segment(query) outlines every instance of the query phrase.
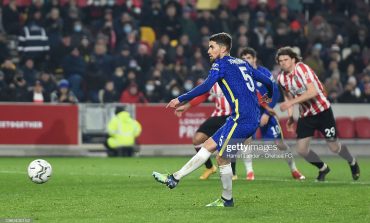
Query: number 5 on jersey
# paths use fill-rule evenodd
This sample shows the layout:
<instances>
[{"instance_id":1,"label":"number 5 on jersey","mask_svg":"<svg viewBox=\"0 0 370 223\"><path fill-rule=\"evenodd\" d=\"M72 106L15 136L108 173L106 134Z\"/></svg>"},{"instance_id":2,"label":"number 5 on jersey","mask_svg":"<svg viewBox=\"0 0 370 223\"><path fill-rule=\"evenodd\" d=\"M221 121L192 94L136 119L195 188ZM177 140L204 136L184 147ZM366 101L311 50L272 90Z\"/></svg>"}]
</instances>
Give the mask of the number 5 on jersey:
<instances>
[{"instance_id":1,"label":"number 5 on jersey","mask_svg":"<svg viewBox=\"0 0 370 223\"><path fill-rule=\"evenodd\" d=\"M254 83L252 78L247 72L247 68L245 67L239 67L239 69L241 72L243 76L245 81L246 81L246 84L248 88L251 92L254 92L255 88Z\"/></svg>"}]
</instances>

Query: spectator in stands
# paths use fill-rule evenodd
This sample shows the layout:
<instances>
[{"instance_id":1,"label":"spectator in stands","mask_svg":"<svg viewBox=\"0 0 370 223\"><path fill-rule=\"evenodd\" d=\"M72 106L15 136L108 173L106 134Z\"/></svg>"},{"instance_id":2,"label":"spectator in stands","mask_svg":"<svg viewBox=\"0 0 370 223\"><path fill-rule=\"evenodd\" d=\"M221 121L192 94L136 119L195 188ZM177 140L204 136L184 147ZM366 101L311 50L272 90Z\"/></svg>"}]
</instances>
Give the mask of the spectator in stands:
<instances>
[{"instance_id":1,"label":"spectator in stands","mask_svg":"<svg viewBox=\"0 0 370 223\"><path fill-rule=\"evenodd\" d=\"M301 51L302 52L306 52L307 44L307 39L304 34L301 24L296 20L295 20L290 23L290 30L289 37L290 43L289 45L298 47Z\"/></svg>"},{"instance_id":2,"label":"spectator in stands","mask_svg":"<svg viewBox=\"0 0 370 223\"><path fill-rule=\"evenodd\" d=\"M4 74L4 79L7 85L8 85L13 82L16 71L16 67L14 63L9 59L6 59L1 65L1 70Z\"/></svg>"},{"instance_id":3,"label":"spectator in stands","mask_svg":"<svg viewBox=\"0 0 370 223\"><path fill-rule=\"evenodd\" d=\"M128 86L128 81L127 74L125 74L125 69L122 67L116 67L111 79L112 79L113 83L114 83L114 87L115 91L119 94Z\"/></svg>"},{"instance_id":4,"label":"spectator in stands","mask_svg":"<svg viewBox=\"0 0 370 223\"><path fill-rule=\"evenodd\" d=\"M138 52L135 58L136 61L138 66L140 67L140 71L144 74L146 74L149 70L152 63L151 55L150 54L148 45L144 44L145 43L140 43L138 46ZM140 80L143 82L145 82L145 80Z\"/></svg>"},{"instance_id":5,"label":"spectator in stands","mask_svg":"<svg viewBox=\"0 0 370 223\"><path fill-rule=\"evenodd\" d=\"M161 28L161 32L162 34L166 34L169 36L170 40L178 40L182 32L181 19L180 14L181 16L181 8L179 4L177 2L173 1L169 1L165 6L165 13L162 21Z\"/></svg>"},{"instance_id":6,"label":"spectator in stands","mask_svg":"<svg viewBox=\"0 0 370 223\"><path fill-rule=\"evenodd\" d=\"M72 45L79 45L81 40L83 37L87 37L89 40L93 39L92 35L90 31L84 24L81 20L75 20L73 24L73 31L69 33L71 33L71 37Z\"/></svg>"},{"instance_id":7,"label":"spectator in stands","mask_svg":"<svg viewBox=\"0 0 370 223\"><path fill-rule=\"evenodd\" d=\"M359 15L356 13L352 13L354 14L350 15L350 18L348 22L347 29L347 35L349 36L350 44L356 44L352 41L355 39L357 39L358 32L360 28L361 24Z\"/></svg>"},{"instance_id":8,"label":"spectator in stands","mask_svg":"<svg viewBox=\"0 0 370 223\"><path fill-rule=\"evenodd\" d=\"M34 62L32 58L29 58L25 60L24 65L21 69L23 74L23 76L27 83L31 86L33 86L34 85L37 78L38 72L34 67Z\"/></svg>"},{"instance_id":9,"label":"spectator in stands","mask_svg":"<svg viewBox=\"0 0 370 223\"><path fill-rule=\"evenodd\" d=\"M40 68L44 64L50 49L47 34L45 30L39 23L40 17L39 19L41 13L37 10L29 20L27 24L23 29L18 38L19 40L18 47L18 51L23 59L26 58L33 58L36 68Z\"/></svg>"},{"instance_id":10,"label":"spectator in stands","mask_svg":"<svg viewBox=\"0 0 370 223\"><path fill-rule=\"evenodd\" d=\"M291 45L291 42L289 30L289 24L286 24L285 22L281 22L277 24L276 32L274 40L275 45L279 48L284 46Z\"/></svg>"},{"instance_id":11,"label":"spectator in stands","mask_svg":"<svg viewBox=\"0 0 370 223\"><path fill-rule=\"evenodd\" d=\"M320 56L320 55L322 48L322 44L317 43L317 44L314 45L309 55L302 61L306 64L313 69L320 80L323 81L325 73L324 64Z\"/></svg>"},{"instance_id":12,"label":"spectator in stands","mask_svg":"<svg viewBox=\"0 0 370 223\"><path fill-rule=\"evenodd\" d=\"M52 48L53 46L57 45L62 37L63 29L63 20L60 16L60 12L59 8L54 7L50 9L50 13L47 16L47 18L45 22L45 27L47 34L49 38L50 47Z\"/></svg>"},{"instance_id":13,"label":"spectator in stands","mask_svg":"<svg viewBox=\"0 0 370 223\"><path fill-rule=\"evenodd\" d=\"M338 66L341 61L341 56L340 52L341 50L338 44L333 44L328 51L326 55L323 56L324 67L328 73L332 72L333 68L334 67L330 67L333 65L333 62L336 62L336 65L335 70L339 70L339 66ZM325 77L331 77L329 76L331 75L327 76Z\"/></svg>"},{"instance_id":14,"label":"spectator in stands","mask_svg":"<svg viewBox=\"0 0 370 223\"><path fill-rule=\"evenodd\" d=\"M69 88L69 84L68 80L64 79L62 79L58 84L58 90L55 91L51 94L50 99L51 97L51 102L56 103L77 103L78 101L78 100L71 90Z\"/></svg>"},{"instance_id":15,"label":"spectator in stands","mask_svg":"<svg viewBox=\"0 0 370 223\"><path fill-rule=\"evenodd\" d=\"M94 48L94 52L91 56L91 60L87 67L86 80L88 84L88 99L95 103L99 102L98 97L98 91L103 88L105 83L113 72L114 69L112 56L107 53L107 46L103 43L97 43Z\"/></svg>"},{"instance_id":16,"label":"spectator in stands","mask_svg":"<svg viewBox=\"0 0 370 223\"><path fill-rule=\"evenodd\" d=\"M209 33L218 33L220 30L220 28L217 20L210 10L204 10L200 12L199 11L198 17L196 20L196 24L198 25L198 29L201 30L203 26L204 27L208 27L209 29Z\"/></svg>"},{"instance_id":17,"label":"spectator in stands","mask_svg":"<svg viewBox=\"0 0 370 223\"><path fill-rule=\"evenodd\" d=\"M169 36L166 34L162 34L164 35L160 36L160 39L154 43L153 48L152 55L155 55L157 58L158 60L158 56L163 56L163 59L166 64L169 62L170 58L169 54L170 55L174 55L175 50L173 46L171 46Z\"/></svg>"},{"instance_id":18,"label":"spectator in stands","mask_svg":"<svg viewBox=\"0 0 370 223\"><path fill-rule=\"evenodd\" d=\"M80 54L84 60L86 64L90 62L90 57L92 53L92 45L90 41L87 37L88 36L83 36L80 43L78 47L80 52Z\"/></svg>"},{"instance_id":19,"label":"spectator in stands","mask_svg":"<svg viewBox=\"0 0 370 223\"><path fill-rule=\"evenodd\" d=\"M135 64L137 63L134 58L132 54L130 52L130 47L126 44L125 44L117 51L119 52L118 54L114 56L113 61L114 59L114 66L117 67L122 67L123 69L127 69L133 66L130 64Z\"/></svg>"},{"instance_id":20,"label":"spectator in stands","mask_svg":"<svg viewBox=\"0 0 370 223\"><path fill-rule=\"evenodd\" d=\"M272 35L267 35L265 40L264 43L260 49L260 53L259 53L261 56L262 64L269 69L272 70L275 64L276 64L274 54L275 56L276 50L276 48L274 44Z\"/></svg>"},{"instance_id":21,"label":"spectator in stands","mask_svg":"<svg viewBox=\"0 0 370 223\"><path fill-rule=\"evenodd\" d=\"M130 70L127 70L127 80L125 88L132 84L136 85L137 83L138 78L137 75L136 71L132 69L128 69Z\"/></svg>"},{"instance_id":22,"label":"spectator in stands","mask_svg":"<svg viewBox=\"0 0 370 223\"><path fill-rule=\"evenodd\" d=\"M48 69L53 72L58 73L63 73L63 71L62 64L65 57L70 53L72 46L72 42L71 35L68 33L63 33L61 38L57 44L51 47L50 52L50 58L48 66Z\"/></svg>"},{"instance_id":23,"label":"spectator in stands","mask_svg":"<svg viewBox=\"0 0 370 223\"><path fill-rule=\"evenodd\" d=\"M123 103L146 103L148 102L143 93L143 92L140 91L138 85L134 83L131 83L127 88L127 89L123 91L120 98L120 102Z\"/></svg>"},{"instance_id":24,"label":"spectator in stands","mask_svg":"<svg viewBox=\"0 0 370 223\"><path fill-rule=\"evenodd\" d=\"M360 102L361 92L359 88L357 86L357 81L355 77L354 76L350 76L348 79L346 86L345 86L343 94L338 97L338 102L345 103L356 103Z\"/></svg>"},{"instance_id":25,"label":"spectator in stands","mask_svg":"<svg viewBox=\"0 0 370 223\"><path fill-rule=\"evenodd\" d=\"M355 77L356 73L356 69L354 65L355 64L350 63L352 64L349 64L346 68L346 73L344 73L344 74L341 78L341 83L342 81L343 85L346 85L347 83L349 78L351 77Z\"/></svg>"},{"instance_id":26,"label":"spectator in stands","mask_svg":"<svg viewBox=\"0 0 370 223\"><path fill-rule=\"evenodd\" d=\"M154 80L149 80L146 82L145 89L145 94L148 101L148 102L153 103L164 102L163 99L163 89L161 85L156 84L156 81Z\"/></svg>"},{"instance_id":27,"label":"spectator in stands","mask_svg":"<svg viewBox=\"0 0 370 223\"><path fill-rule=\"evenodd\" d=\"M129 33L133 32L134 31L138 31L138 29L137 25L135 21L132 17L128 12L123 12L121 15L119 20L118 20L114 26L115 34L116 32L118 42L123 42L128 37Z\"/></svg>"},{"instance_id":28,"label":"spectator in stands","mask_svg":"<svg viewBox=\"0 0 370 223\"><path fill-rule=\"evenodd\" d=\"M117 107L115 111L115 115L109 122L107 126L108 137L104 144L107 150L108 157L121 156L126 156L131 157L134 153L136 145L136 139L141 133L142 129L140 123L136 120L132 118L129 112L125 111L125 108Z\"/></svg>"},{"instance_id":29,"label":"spectator in stands","mask_svg":"<svg viewBox=\"0 0 370 223\"><path fill-rule=\"evenodd\" d=\"M183 9L183 13L181 21L182 31L182 35L187 35L191 43L196 43L200 38L199 29L198 31L197 25L193 18L191 17L192 15L192 11L188 9ZM181 36L180 38L180 42L182 42L181 40Z\"/></svg>"},{"instance_id":30,"label":"spectator in stands","mask_svg":"<svg viewBox=\"0 0 370 223\"><path fill-rule=\"evenodd\" d=\"M176 98L182 93L182 89L180 85L176 82L174 82L169 89L168 93L167 91L166 99L164 100L168 101L172 100L169 98Z\"/></svg>"},{"instance_id":31,"label":"spectator in stands","mask_svg":"<svg viewBox=\"0 0 370 223\"><path fill-rule=\"evenodd\" d=\"M330 78L326 79L325 84L325 88L328 95L327 96L330 102L337 102L338 97L343 93L343 87L340 80L340 76L339 73L333 73Z\"/></svg>"},{"instance_id":32,"label":"spectator in stands","mask_svg":"<svg viewBox=\"0 0 370 223\"><path fill-rule=\"evenodd\" d=\"M7 44L7 40L4 34L0 33L0 64L2 64L5 60L9 58L10 54Z\"/></svg>"},{"instance_id":33,"label":"spectator in stands","mask_svg":"<svg viewBox=\"0 0 370 223\"><path fill-rule=\"evenodd\" d=\"M38 80L36 80L33 87L32 91L29 92L28 99L29 102L40 103L50 102L50 95L46 94L43 89L41 82Z\"/></svg>"},{"instance_id":34,"label":"spectator in stands","mask_svg":"<svg viewBox=\"0 0 370 223\"><path fill-rule=\"evenodd\" d=\"M64 73L64 78L67 79L70 85L70 89L76 96L80 101L83 98L84 94L81 88L82 86L82 82L83 82L86 70L86 64L84 60L80 54L79 48L74 46L71 50L70 54L65 57L62 64Z\"/></svg>"},{"instance_id":35,"label":"spectator in stands","mask_svg":"<svg viewBox=\"0 0 370 223\"><path fill-rule=\"evenodd\" d=\"M113 28L113 22L109 21L107 21L104 25L104 26L100 31L101 34L105 35L105 36L107 39L107 47L111 53L115 52L115 51L117 44L117 36Z\"/></svg>"},{"instance_id":36,"label":"spectator in stands","mask_svg":"<svg viewBox=\"0 0 370 223\"><path fill-rule=\"evenodd\" d=\"M43 92L50 97L51 93L57 90L57 88L54 76L50 73L47 71L42 71L40 75L40 81L43 88Z\"/></svg>"},{"instance_id":37,"label":"spectator in stands","mask_svg":"<svg viewBox=\"0 0 370 223\"><path fill-rule=\"evenodd\" d=\"M112 80L108 80L105 84L105 87L99 91L99 102L102 103L109 103L118 102L119 97L119 93L116 91L114 83Z\"/></svg>"},{"instance_id":38,"label":"spectator in stands","mask_svg":"<svg viewBox=\"0 0 370 223\"><path fill-rule=\"evenodd\" d=\"M273 23L272 21L273 29L276 30L277 30L280 25L281 27L281 24L286 24L284 25L289 26L290 22L288 17L289 15L289 11L287 7L286 6L282 6L278 12L278 18L274 19Z\"/></svg>"},{"instance_id":39,"label":"spectator in stands","mask_svg":"<svg viewBox=\"0 0 370 223\"><path fill-rule=\"evenodd\" d=\"M9 94L10 92L10 97L11 101L24 102L28 101L28 93L29 93L28 89L28 85L26 81L23 76L23 74L21 71L17 70L14 76L13 81L13 82L9 84L9 90L10 88Z\"/></svg>"},{"instance_id":40,"label":"spectator in stands","mask_svg":"<svg viewBox=\"0 0 370 223\"><path fill-rule=\"evenodd\" d=\"M184 56L186 57L188 61L187 63L190 63L190 57L194 56L193 55L194 44L191 40L188 34L183 34L180 38L179 45L183 47L184 52ZM187 64L187 66L190 66L190 64Z\"/></svg>"},{"instance_id":41,"label":"spectator in stands","mask_svg":"<svg viewBox=\"0 0 370 223\"><path fill-rule=\"evenodd\" d=\"M219 10L218 9L219 17L219 21L221 28L222 31L223 29L223 32L230 33L232 33L232 30L234 30L233 24L234 26L234 20L232 16L231 14L230 16L229 10L227 8L223 8Z\"/></svg>"},{"instance_id":42,"label":"spectator in stands","mask_svg":"<svg viewBox=\"0 0 370 223\"><path fill-rule=\"evenodd\" d=\"M18 10L16 0L10 0L8 5L4 6L2 12L2 19L3 25L5 30L8 35L19 35L21 30L20 13Z\"/></svg>"},{"instance_id":43,"label":"spectator in stands","mask_svg":"<svg viewBox=\"0 0 370 223\"><path fill-rule=\"evenodd\" d=\"M148 26L152 27L157 34L160 33L161 24L162 22L163 10L163 6L161 2L161 0L149 0L151 1L147 4L143 4L143 8L142 13L140 19L140 23L144 26Z\"/></svg>"},{"instance_id":44,"label":"spectator in stands","mask_svg":"<svg viewBox=\"0 0 370 223\"><path fill-rule=\"evenodd\" d=\"M265 21L259 21L254 29L254 33L257 35L258 39L258 45L257 49L262 48L260 47L264 45L264 43L266 37L269 33L267 25Z\"/></svg>"},{"instance_id":45,"label":"spectator in stands","mask_svg":"<svg viewBox=\"0 0 370 223\"><path fill-rule=\"evenodd\" d=\"M317 15L313 17L313 18L308 24L307 30L308 34L308 36L307 37L310 43L319 42L325 44L327 44L333 37L333 32L332 28L328 23L324 17L320 15Z\"/></svg>"},{"instance_id":46,"label":"spectator in stands","mask_svg":"<svg viewBox=\"0 0 370 223\"><path fill-rule=\"evenodd\" d=\"M259 47L258 37L255 32L251 31L249 25L245 25L244 23L239 23L237 27L237 31L233 39L237 39L240 35L245 35L248 39L248 46L252 47L256 49Z\"/></svg>"},{"instance_id":47,"label":"spectator in stands","mask_svg":"<svg viewBox=\"0 0 370 223\"><path fill-rule=\"evenodd\" d=\"M82 17L82 13L81 13L79 8L76 4L76 1L69 1L63 8L62 10L65 12L64 21L63 31L66 33L72 33L74 30L74 24L78 19Z\"/></svg>"},{"instance_id":48,"label":"spectator in stands","mask_svg":"<svg viewBox=\"0 0 370 223\"><path fill-rule=\"evenodd\" d=\"M364 61L362 57L362 53L360 48L359 45L355 44L351 46L351 52L348 56L342 63L342 67L344 68L348 66L349 64L353 64L355 68L356 71L362 71L365 67Z\"/></svg>"}]
</instances>

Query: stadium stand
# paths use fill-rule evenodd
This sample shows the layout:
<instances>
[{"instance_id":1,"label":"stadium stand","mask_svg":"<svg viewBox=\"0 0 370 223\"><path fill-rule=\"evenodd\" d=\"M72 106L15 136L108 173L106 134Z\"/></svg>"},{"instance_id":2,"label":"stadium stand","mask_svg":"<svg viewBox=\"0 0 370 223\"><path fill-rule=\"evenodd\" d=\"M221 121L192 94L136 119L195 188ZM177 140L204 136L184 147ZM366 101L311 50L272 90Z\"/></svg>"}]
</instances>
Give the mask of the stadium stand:
<instances>
[{"instance_id":1,"label":"stadium stand","mask_svg":"<svg viewBox=\"0 0 370 223\"><path fill-rule=\"evenodd\" d=\"M336 118L336 122L338 131L338 135L340 138L347 139L354 138L355 136L355 130L353 122L354 121L350 118L344 117L338 117L340 118Z\"/></svg>"},{"instance_id":2,"label":"stadium stand","mask_svg":"<svg viewBox=\"0 0 370 223\"><path fill-rule=\"evenodd\" d=\"M277 48L286 45L290 45L299 51L306 62L314 68L327 90L329 99L334 103L370 103L370 44L369 29L370 25L369 8L366 0L342 1L288 1L284 0L216 1L151 0L113 1L78 0L72 1L62 0L58 1L2 0L0 40L1 53L0 58L1 70L4 74L4 79L1 83L0 94L0 101L30 101L25 95L33 88L35 81L30 81L29 75L33 75L32 79L41 79L41 73L49 73L51 81L56 85L60 79L69 79L72 74L64 72L63 65L73 48L79 49L74 53L76 59L85 61L77 67L79 80L70 80L73 86L72 90L81 102L99 103L96 93L103 89L106 82L114 81L116 94L120 95L134 81L151 103L164 102L170 98L172 88L179 88L181 94L185 91L185 83L190 81L195 85L204 79L209 64L204 43L210 34L222 31L230 32L234 36L233 52L236 56L243 45L251 46L258 51L261 64L269 68L275 76L279 70L274 61L274 54ZM21 30L29 30L30 24L42 31L42 40L30 49L41 48L46 55L24 52L24 43L25 37ZM156 87L155 98L152 88L145 85L159 77L162 83ZM20 87L13 77L25 76L25 87ZM112 71L121 66L125 70L122 76L116 77ZM55 90L41 80L42 85L48 94ZM145 42L149 47L144 54L138 51ZM122 49L128 49L130 54L121 56ZM95 50L105 44L106 50L99 52ZM33 65L25 64L31 58ZM129 72L136 72L133 77ZM114 102L120 102L118 97Z\"/></svg>"}]
</instances>

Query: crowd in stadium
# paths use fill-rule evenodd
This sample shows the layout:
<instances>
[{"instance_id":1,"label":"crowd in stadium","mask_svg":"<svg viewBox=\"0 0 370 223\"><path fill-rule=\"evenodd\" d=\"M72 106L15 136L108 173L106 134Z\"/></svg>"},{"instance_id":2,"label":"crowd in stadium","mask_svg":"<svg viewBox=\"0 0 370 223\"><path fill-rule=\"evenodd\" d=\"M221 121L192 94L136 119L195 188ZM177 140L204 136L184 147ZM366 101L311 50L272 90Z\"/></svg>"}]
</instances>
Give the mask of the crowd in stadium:
<instances>
[{"instance_id":1,"label":"crowd in stadium","mask_svg":"<svg viewBox=\"0 0 370 223\"><path fill-rule=\"evenodd\" d=\"M347 103L370 103L370 8L368 0L304 0L300 1L288 0L221 0L219 5L214 9L199 9L196 0L104 0L71 0L67 1L51 0L8 0L2 2L0 26L0 101L41 102L85 102L102 103L115 102L132 103L165 102L191 89L206 78L210 64L207 52L209 35L220 32L227 32L233 35L232 56L239 56L241 49L247 46L253 47L258 53L259 62L277 75L279 69L275 61L275 53L281 46L294 46L303 58L304 63L312 67L325 86L328 97L332 102Z\"/></svg>"}]
</instances>

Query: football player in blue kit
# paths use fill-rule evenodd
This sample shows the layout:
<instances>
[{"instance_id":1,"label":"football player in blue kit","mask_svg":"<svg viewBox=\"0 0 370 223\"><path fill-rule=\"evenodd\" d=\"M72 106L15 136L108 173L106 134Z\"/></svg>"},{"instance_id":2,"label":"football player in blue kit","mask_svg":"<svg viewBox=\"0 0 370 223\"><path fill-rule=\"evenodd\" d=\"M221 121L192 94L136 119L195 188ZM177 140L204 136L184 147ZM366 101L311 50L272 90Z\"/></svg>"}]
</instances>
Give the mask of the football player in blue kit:
<instances>
[{"instance_id":1,"label":"football player in blue kit","mask_svg":"<svg viewBox=\"0 0 370 223\"><path fill-rule=\"evenodd\" d=\"M209 39L209 44L208 55L213 63L206 80L200 85L188 92L170 101L167 106L175 109L182 104L192 99L209 91L217 81L232 109L232 113L227 119L226 123L211 137L205 141L202 147L180 170L169 175L153 172L153 177L159 182L164 184L172 189L176 187L181 179L203 165L213 152L218 151L216 158L219 168L222 187L223 188L221 198L207 205L210 207L232 207L234 204L232 193L232 170L230 161L236 154L245 141L251 137L259 126L260 116L259 106L256 94L255 80L267 85L269 97L273 95L273 81L255 69L246 62L240 59L231 57L230 52L232 40L230 35L226 33L213 34Z\"/></svg>"},{"instance_id":2,"label":"football player in blue kit","mask_svg":"<svg viewBox=\"0 0 370 223\"><path fill-rule=\"evenodd\" d=\"M273 141L277 147L281 151L285 151L286 155L281 157L285 157L291 171L291 174L294 179L300 180L304 180L305 176L302 175L297 168L292 154L289 146L284 141L282 131L278 120L273 110L280 97L280 95L277 83L274 80L272 73L266 68L257 64L257 53L253 48L247 47L241 50L240 56L243 60L247 61L254 69L256 69L273 81L274 94L272 95L271 102L267 103L263 101L263 97L267 92L266 86L257 81L256 84L257 95L259 99L261 117L260 122L260 128L263 141ZM255 179L254 173L252 165L252 156L250 155L244 157L244 160L247 174L246 179L250 181ZM236 175L233 169L234 179Z\"/></svg>"}]
</instances>

